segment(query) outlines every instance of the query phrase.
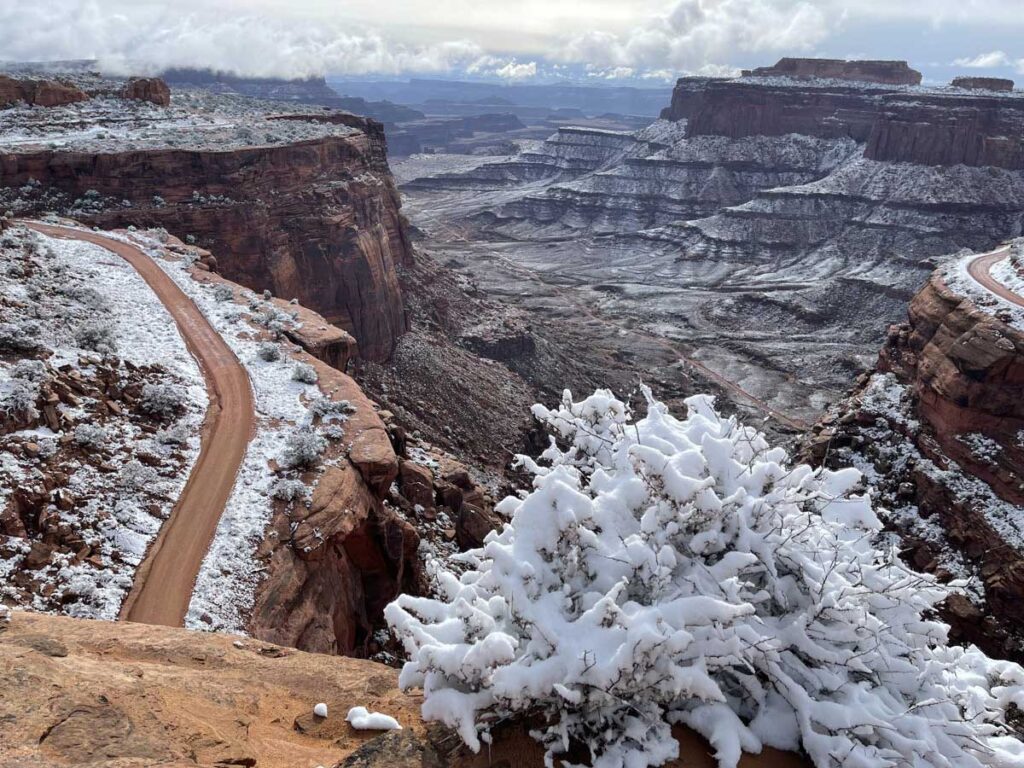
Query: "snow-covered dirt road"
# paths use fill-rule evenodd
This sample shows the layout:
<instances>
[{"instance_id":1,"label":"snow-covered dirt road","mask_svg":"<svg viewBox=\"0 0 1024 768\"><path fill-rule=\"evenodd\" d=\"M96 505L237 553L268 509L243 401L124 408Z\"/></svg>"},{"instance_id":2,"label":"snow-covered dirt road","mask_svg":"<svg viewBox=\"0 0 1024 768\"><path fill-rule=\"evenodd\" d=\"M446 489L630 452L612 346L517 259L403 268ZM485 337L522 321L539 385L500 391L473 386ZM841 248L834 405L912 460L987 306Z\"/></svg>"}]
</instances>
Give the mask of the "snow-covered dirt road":
<instances>
[{"instance_id":1,"label":"snow-covered dirt road","mask_svg":"<svg viewBox=\"0 0 1024 768\"><path fill-rule=\"evenodd\" d=\"M991 275L992 267L1009 256L1010 246L1005 246L973 259L968 266L968 272L975 281L990 292L1003 299L1014 304L1024 307L1024 298L1010 290Z\"/></svg>"},{"instance_id":2,"label":"snow-covered dirt road","mask_svg":"<svg viewBox=\"0 0 1024 768\"><path fill-rule=\"evenodd\" d=\"M141 275L173 317L190 351L203 371L210 402L204 423L200 455L169 519L164 525L136 573L134 585L123 605L121 615L126 620L180 627L188 608L197 574L215 533L222 512L232 490L255 425L253 397L248 375L236 356L194 303L154 261L134 246L92 232L32 222L28 226L51 237L79 239L101 246L123 258Z\"/></svg>"}]
</instances>

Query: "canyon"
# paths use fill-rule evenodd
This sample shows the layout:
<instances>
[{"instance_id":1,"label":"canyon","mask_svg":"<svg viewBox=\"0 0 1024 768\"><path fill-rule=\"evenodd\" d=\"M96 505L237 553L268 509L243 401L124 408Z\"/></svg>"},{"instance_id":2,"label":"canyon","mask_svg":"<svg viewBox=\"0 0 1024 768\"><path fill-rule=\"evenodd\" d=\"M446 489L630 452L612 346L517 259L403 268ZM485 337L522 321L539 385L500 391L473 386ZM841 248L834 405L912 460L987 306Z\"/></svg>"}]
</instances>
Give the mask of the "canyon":
<instances>
[{"instance_id":1,"label":"canyon","mask_svg":"<svg viewBox=\"0 0 1024 768\"><path fill-rule=\"evenodd\" d=\"M225 336L253 382L257 426L240 483L197 579L185 624L206 634L0 611L0 663L25 699L39 703L31 718L0 710L0 759L74 764L83 757L142 765L182 759L200 765L285 765L301 759L338 766L489 764L455 746L454 732L421 721L419 696L399 693L393 666L404 654L383 620L384 607L400 594L431 596L437 588L434 566L476 547L508 521L495 501L526 486L513 455L538 455L554 440L530 415L530 405L608 386L633 407L644 408L644 384L673 409L700 390L819 467L858 467L887 527L881 538L916 568L967 585L941 608L956 640L976 643L994 656L1024 661L1024 409L1024 308L993 294L976 267L1016 296L1024 287L1024 188L1024 97L1006 81L960 77L949 86L924 86L907 63L787 59L733 78L683 77L659 119L637 131L567 124L543 140L526 134L514 118L483 121L483 130L514 139L389 160L385 127L374 119L301 103L331 98L318 78L283 91L279 82L212 81L107 78L80 72L61 81L0 79L0 213L110 232L162 264ZM0 217L7 296L0 300L2 386L41 366L46 373L29 406L0 420L1 470L33 481L0 499L0 570L10 582L0 596L16 608L112 618L146 548L120 504L77 527L93 498L60 490L84 465L113 482L117 461L156 467L163 478L184 477L196 447L185 442L151 457L150 444L169 427L142 407L144 386L156 380L193 381L198 372L172 369L125 354L17 346L47 277L54 295L93 300L77 283L59 290L61 269L47 273L47 251L10 219ZM406 730L375 738L310 710L322 698L333 714L359 702L395 714ZM512 725L493 746L497 765L540 764L537 746ZM116 574L120 591L92 598L59 578L60 567ZM74 436L86 415L136 441L89 451ZM323 441L315 461L292 463L278 448L301 432ZM169 515L175 493L161 485L159 499L145 498L147 536ZM447 148L474 123L418 126ZM40 680L75 691L66 701L40 699ZM202 399L195 396L182 417L198 435ZM768 749L754 764L802 764ZM78 264L111 269L101 258L71 250ZM675 729L698 756L708 748L687 730ZM198 702L200 716L179 714L184 700ZM98 545L95 532L124 526Z\"/></svg>"},{"instance_id":2,"label":"canyon","mask_svg":"<svg viewBox=\"0 0 1024 768\"><path fill-rule=\"evenodd\" d=\"M0 206L20 215L51 211L68 213L80 221L105 228L128 225L163 228L215 251L222 273L250 287L301 301L356 337L360 354L370 359L386 359L406 326L396 271L413 257L388 166L382 125L353 115L295 114L292 106L266 107L207 94L181 99L169 108L146 101L105 96L119 85L83 78L81 91L98 95L74 107L56 107L41 113L17 107L0 112L2 127L8 136L0 147ZM246 116L236 129L234 120Z\"/></svg>"}]
</instances>

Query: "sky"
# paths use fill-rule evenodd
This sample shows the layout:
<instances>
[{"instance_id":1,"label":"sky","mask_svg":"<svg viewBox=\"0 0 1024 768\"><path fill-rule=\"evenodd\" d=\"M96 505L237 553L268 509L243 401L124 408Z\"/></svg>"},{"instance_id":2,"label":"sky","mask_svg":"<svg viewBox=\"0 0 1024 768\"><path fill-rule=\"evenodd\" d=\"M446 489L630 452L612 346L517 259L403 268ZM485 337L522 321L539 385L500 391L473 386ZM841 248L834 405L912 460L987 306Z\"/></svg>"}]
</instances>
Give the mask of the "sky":
<instances>
[{"instance_id":1,"label":"sky","mask_svg":"<svg viewBox=\"0 0 1024 768\"><path fill-rule=\"evenodd\" d=\"M0 0L0 59L11 61L98 59L104 69L117 74L149 73L174 66L208 67L241 75L288 77L330 75L354 78L428 76L519 82L545 82L567 79L599 83L663 85L685 74L733 74L741 68L769 64L781 56L905 59L924 73L927 82L945 82L958 73L1024 78L1024 0Z\"/></svg>"}]
</instances>

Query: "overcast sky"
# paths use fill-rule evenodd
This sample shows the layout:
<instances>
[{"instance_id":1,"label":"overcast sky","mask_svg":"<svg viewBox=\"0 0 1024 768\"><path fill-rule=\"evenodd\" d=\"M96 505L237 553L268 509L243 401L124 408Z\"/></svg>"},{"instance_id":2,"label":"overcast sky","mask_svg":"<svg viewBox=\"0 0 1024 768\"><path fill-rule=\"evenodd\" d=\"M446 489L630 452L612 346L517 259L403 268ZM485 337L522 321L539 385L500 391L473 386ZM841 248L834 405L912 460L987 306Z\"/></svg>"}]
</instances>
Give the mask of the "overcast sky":
<instances>
[{"instance_id":1,"label":"overcast sky","mask_svg":"<svg viewBox=\"0 0 1024 768\"><path fill-rule=\"evenodd\" d=\"M423 75L483 77L523 82L568 77L632 83L669 81L684 73L729 73L739 68L769 63L782 55L907 59L931 81L941 82L958 72L1024 77L1024 0L0 0L0 60L100 59L110 71L151 71L173 66L199 66L259 76L349 75Z\"/></svg>"}]
</instances>

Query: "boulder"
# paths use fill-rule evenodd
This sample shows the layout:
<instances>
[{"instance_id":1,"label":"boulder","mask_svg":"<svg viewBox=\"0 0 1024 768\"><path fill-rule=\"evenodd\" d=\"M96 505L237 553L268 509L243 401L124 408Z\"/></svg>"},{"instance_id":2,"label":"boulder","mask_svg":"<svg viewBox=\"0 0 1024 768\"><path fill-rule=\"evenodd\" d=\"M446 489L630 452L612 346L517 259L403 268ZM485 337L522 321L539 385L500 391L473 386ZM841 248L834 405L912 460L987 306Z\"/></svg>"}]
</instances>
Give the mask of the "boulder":
<instances>
[{"instance_id":1,"label":"boulder","mask_svg":"<svg viewBox=\"0 0 1024 768\"><path fill-rule=\"evenodd\" d=\"M464 504L458 515L456 523L456 534L459 547L463 550L473 549L482 546L485 538L490 533L501 529L505 522L495 512L475 506Z\"/></svg>"},{"instance_id":2,"label":"boulder","mask_svg":"<svg viewBox=\"0 0 1024 768\"><path fill-rule=\"evenodd\" d=\"M429 468L404 459L399 465L399 485L402 496L414 505L420 506L428 515L435 510L435 494L433 484L433 474Z\"/></svg>"},{"instance_id":3,"label":"boulder","mask_svg":"<svg viewBox=\"0 0 1024 768\"><path fill-rule=\"evenodd\" d=\"M121 91L122 98L146 101L165 107L170 105L171 92L165 81L160 78L131 78Z\"/></svg>"}]
</instances>

